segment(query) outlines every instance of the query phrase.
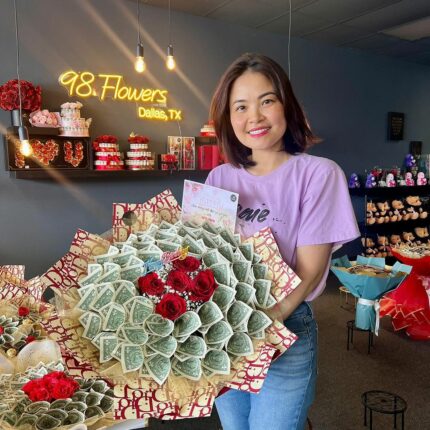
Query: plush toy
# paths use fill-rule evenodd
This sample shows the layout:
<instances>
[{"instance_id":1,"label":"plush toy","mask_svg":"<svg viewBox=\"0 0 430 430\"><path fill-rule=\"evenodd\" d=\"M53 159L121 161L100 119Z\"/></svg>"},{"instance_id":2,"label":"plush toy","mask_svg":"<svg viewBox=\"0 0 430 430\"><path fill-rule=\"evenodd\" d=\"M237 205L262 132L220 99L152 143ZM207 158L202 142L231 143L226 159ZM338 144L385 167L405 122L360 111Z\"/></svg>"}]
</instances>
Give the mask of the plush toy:
<instances>
[{"instance_id":1,"label":"plush toy","mask_svg":"<svg viewBox=\"0 0 430 430\"><path fill-rule=\"evenodd\" d=\"M417 177L417 185L422 186L427 184L427 180L425 176L424 172L418 172Z\"/></svg>"},{"instance_id":2,"label":"plush toy","mask_svg":"<svg viewBox=\"0 0 430 430\"><path fill-rule=\"evenodd\" d=\"M383 236L377 235L378 250L383 254L386 254L380 256L385 257L387 256L387 246L389 245L388 238L385 236Z\"/></svg>"},{"instance_id":3,"label":"plush toy","mask_svg":"<svg viewBox=\"0 0 430 430\"><path fill-rule=\"evenodd\" d=\"M409 243L413 242L415 239L415 238L411 232L403 232L402 234L402 238L404 242Z\"/></svg>"},{"instance_id":4,"label":"plush toy","mask_svg":"<svg viewBox=\"0 0 430 430\"><path fill-rule=\"evenodd\" d=\"M419 213L415 211L414 207L409 207L407 210L407 211L409 215L409 219L414 220L418 219L419 217Z\"/></svg>"},{"instance_id":5,"label":"plush toy","mask_svg":"<svg viewBox=\"0 0 430 430\"><path fill-rule=\"evenodd\" d=\"M421 206L418 210L420 220L421 219L426 219L428 215L428 212L423 210L423 209Z\"/></svg>"},{"instance_id":6,"label":"plush toy","mask_svg":"<svg viewBox=\"0 0 430 430\"><path fill-rule=\"evenodd\" d=\"M428 227L416 227L414 230L415 233L417 237L418 237L421 239L425 239L429 237Z\"/></svg>"},{"instance_id":7,"label":"plush toy","mask_svg":"<svg viewBox=\"0 0 430 430\"><path fill-rule=\"evenodd\" d=\"M376 212L377 212L377 209L375 203L371 201L368 201L367 204L367 211Z\"/></svg>"},{"instance_id":8,"label":"plush toy","mask_svg":"<svg viewBox=\"0 0 430 430\"><path fill-rule=\"evenodd\" d=\"M374 217L374 213L370 211L367 211L366 216L366 222L368 225L372 225L376 222L376 218Z\"/></svg>"},{"instance_id":9,"label":"plush toy","mask_svg":"<svg viewBox=\"0 0 430 430\"><path fill-rule=\"evenodd\" d=\"M351 188L360 188L361 185L357 174L356 173L352 173L349 179L348 183L348 187Z\"/></svg>"},{"instance_id":10,"label":"plush toy","mask_svg":"<svg viewBox=\"0 0 430 430\"><path fill-rule=\"evenodd\" d=\"M397 182L398 186L406 186L406 182L404 178L400 173L397 178Z\"/></svg>"},{"instance_id":11,"label":"plush toy","mask_svg":"<svg viewBox=\"0 0 430 430\"><path fill-rule=\"evenodd\" d=\"M421 200L420 200L419 196L407 196L406 199L406 203L411 206L421 206L422 204Z\"/></svg>"},{"instance_id":12,"label":"plush toy","mask_svg":"<svg viewBox=\"0 0 430 430\"><path fill-rule=\"evenodd\" d=\"M411 168L416 166L416 161L413 155L411 154L407 154L405 158L405 165L407 168Z\"/></svg>"},{"instance_id":13,"label":"plush toy","mask_svg":"<svg viewBox=\"0 0 430 430\"><path fill-rule=\"evenodd\" d=\"M389 187L396 187L396 181L395 181L393 173L388 173L386 177L386 186Z\"/></svg>"},{"instance_id":14,"label":"plush toy","mask_svg":"<svg viewBox=\"0 0 430 430\"><path fill-rule=\"evenodd\" d=\"M365 186L367 188L372 188L376 187L376 181L374 175L371 173L370 172L367 176Z\"/></svg>"},{"instance_id":15,"label":"plush toy","mask_svg":"<svg viewBox=\"0 0 430 430\"><path fill-rule=\"evenodd\" d=\"M396 246L401 244L401 240L400 235L394 234L393 233L390 237L390 244Z\"/></svg>"},{"instance_id":16,"label":"plush toy","mask_svg":"<svg viewBox=\"0 0 430 430\"><path fill-rule=\"evenodd\" d=\"M393 208L394 209L400 210L404 208L403 202L400 200L393 200L391 203L391 205Z\"/></svg>"},{"instance_id":17,"label":"plush toy","mask_svg":"<svg viewBox=\"0 0 430 430\"><path fill-rule=\"evenodd\" d=\"M415 181L414 180L411 172L407 172L405 176L405 180L406 186L413 186L415 185Z\"/></svg>"}]
</instances>

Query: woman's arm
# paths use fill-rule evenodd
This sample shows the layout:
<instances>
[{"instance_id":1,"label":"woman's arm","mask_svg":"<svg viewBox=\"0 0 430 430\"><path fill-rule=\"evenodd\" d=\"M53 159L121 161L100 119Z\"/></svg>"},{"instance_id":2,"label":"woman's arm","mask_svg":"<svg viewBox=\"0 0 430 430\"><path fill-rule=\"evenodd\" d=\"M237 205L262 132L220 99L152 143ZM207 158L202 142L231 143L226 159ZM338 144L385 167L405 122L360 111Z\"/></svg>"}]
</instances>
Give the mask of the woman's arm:
<instances>
[{"instance_id":1,"label":"woman's arm","mask_svg":"<svg viewBox=\"0 0 430 430\"><path fill-rule=\"evenodd\" d=\"M319 284L324 274L332 252L332 244L322 244L320 245L309 245L296 248L296 266L295 273L299 276L302 281L295 290L279 303L269 310L268 314L272 319L276 319L283 322L304 300Z\"/></svg>"}]
</instances>

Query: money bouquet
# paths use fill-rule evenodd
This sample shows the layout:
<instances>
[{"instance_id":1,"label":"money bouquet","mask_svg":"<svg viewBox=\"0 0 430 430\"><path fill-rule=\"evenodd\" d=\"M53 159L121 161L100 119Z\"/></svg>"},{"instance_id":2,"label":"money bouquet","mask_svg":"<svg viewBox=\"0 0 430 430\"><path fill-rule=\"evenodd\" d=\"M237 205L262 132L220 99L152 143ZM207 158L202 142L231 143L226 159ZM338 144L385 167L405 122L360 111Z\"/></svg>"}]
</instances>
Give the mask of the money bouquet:
<instances>
[{"instance_id":1,"label":"money bouquet","mask_svg":"<svg viewBox=\"0 0 430 430\"><path fill-rule=\"evenodd\" d=\"M6 374L24 370L27 365L36 364L35 360L48 361L61 357L59 349L53 341L46 339L46 335L41 324L42 320L50 317L54 311L53 307L40 301L43 291L43 287L40 278L36 277L29 281L24 280L24 266L0 266L0 373Z\"/></svg>"},{"instance_id":2,"label":"money bouquet","mask_svg":"<svg viewBox=\"0 0 430 430\"><path fill-rule=\"evenodd\" d=\"M103 379L91 379L73 378L66 372L63 364L58 362L27 369L25 372L4 378L0 382L2 391L6 394L0 402L0 425L3 430L20 429L36 429L40 430L63 429L71 429L76 425L83 423L87 426L93 425L103 419L107 420L113 409L113 391Z\"/></svg>"},{"instance_id":3,"label":"money bouquet","mask_svg":"<svg viewBox=\"0 0 430 430\"><path fill-rule=\"evenodd\" d=\"M116 396L115 419L156 417L170 419L209 415L216 395L226 386L256 393L260 390L273 356L286 351L297 338L279 322L270 320L264 312L292 291L301 282L282 259L270 230L265 229L245 241L227 229L206 223L200 226L180 221L180 209L170 192L166 191L141 205L114 205L113 241L91 253L87 240L101 244L101 239L80 231L75 238L70 251L80 266L59 271L70 279L70 273L79 273L67 287L56 282L61 261L69 263L73 258L64 258L43 276L56 290L63 309L59 318L49 322L46 327L68 355L72 355L84 365L89 365L99 374L112 379ZM88 265L84 270L83 255ZM139 400L145 395L144 404Z\"/></svg>"},{"instance_id":4,"label":"money bouquet","mask_svg":"<svg viewBox=\"0 0 430 430\"><path fill-rule=\"evenodd\" d=\"M413 246L409 244L404 244L392 248L392 255L405 264L412 266L412 272L399 288L385 296L381 301L381 315L388 315L392 317L392 324L395 331L405 329L407 335L415 340L430 340L430 244L426 243L418 246Z\"/></svg>"}]
</instances>

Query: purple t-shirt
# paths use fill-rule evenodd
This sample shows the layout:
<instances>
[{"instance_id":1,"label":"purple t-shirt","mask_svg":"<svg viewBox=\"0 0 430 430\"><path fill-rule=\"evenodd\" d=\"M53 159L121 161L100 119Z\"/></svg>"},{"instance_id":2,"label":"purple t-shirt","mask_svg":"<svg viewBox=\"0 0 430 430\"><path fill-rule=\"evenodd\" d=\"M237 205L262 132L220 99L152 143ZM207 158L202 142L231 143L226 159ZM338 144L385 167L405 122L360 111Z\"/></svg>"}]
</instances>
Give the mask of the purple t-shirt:
<instances>
[{"instance_id":1,"label":"purple t-shirt","mask_svg":"<svg viewBox=\"0 0 430 430\"><path fill-rule=\"evenodd\" d=\"M265 227L270 227L274 235L284 261L294 269L296 264L296 248L300 246L333 243L333 252L344 243L351 241L360 235L351 202L344 173L336 163L328 159L304 154L293 156L269 174L261 176L252 175L243 168L235 168L230 163L219 166L210 172L205 184L207 184L240 194L236 230L244 237L248 237ZM322 280L306 300L313 300L324 290L329 268L329 263Z\"/></svg>"}]
</instances>

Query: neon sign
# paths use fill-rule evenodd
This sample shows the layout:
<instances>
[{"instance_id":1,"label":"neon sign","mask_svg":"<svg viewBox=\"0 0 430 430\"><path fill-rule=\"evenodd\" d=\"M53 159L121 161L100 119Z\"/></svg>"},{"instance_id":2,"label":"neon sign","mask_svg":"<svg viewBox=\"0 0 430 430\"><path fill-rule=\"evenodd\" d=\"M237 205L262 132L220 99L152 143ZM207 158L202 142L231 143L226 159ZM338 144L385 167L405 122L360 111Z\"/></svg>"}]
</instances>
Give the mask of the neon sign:
<instances>
[{"instance_id":1,"label":"neon sign","mask_svg":"<svg viewBox=\"0 0 430 430\"><path fill-rule=\"evenodd\" d=\"M96 97L103 101L107 98L115 100L126 101L136 103L148 103L150 106L137 106L137 113L138 117L146 120L151 119L163 121L182 121L182 111L177 109L169 109L158 106L166 106L168 98L168 91L164 89L150 88L136 88L125 85L124 80L122 75L101 74L96 75L88 71L80 72L70 70L61 74L58 82L66 88L70 96L77 96L81 98ZM157 107L151 106L156 103Z\"/></svg>"}]
</instances>

